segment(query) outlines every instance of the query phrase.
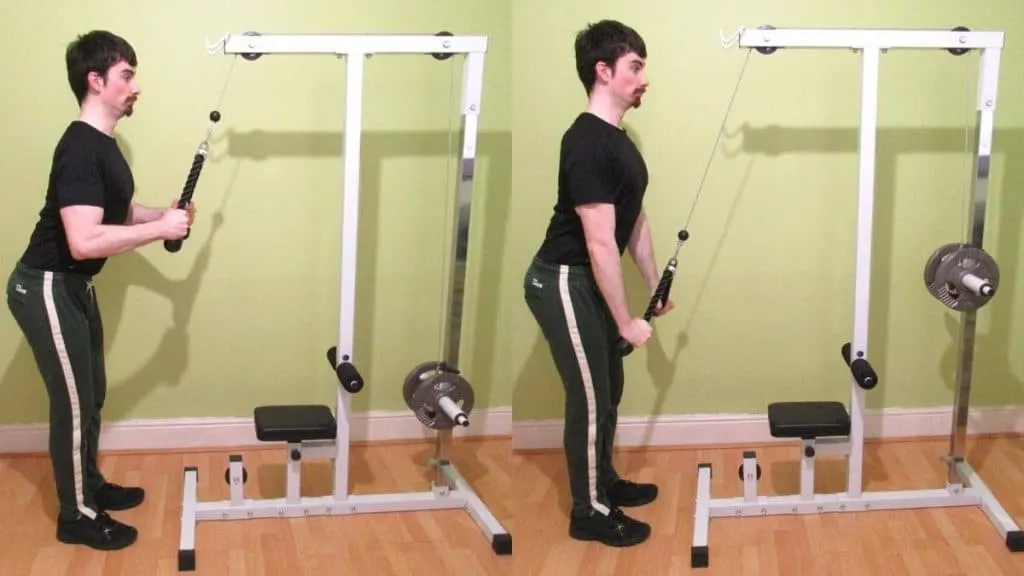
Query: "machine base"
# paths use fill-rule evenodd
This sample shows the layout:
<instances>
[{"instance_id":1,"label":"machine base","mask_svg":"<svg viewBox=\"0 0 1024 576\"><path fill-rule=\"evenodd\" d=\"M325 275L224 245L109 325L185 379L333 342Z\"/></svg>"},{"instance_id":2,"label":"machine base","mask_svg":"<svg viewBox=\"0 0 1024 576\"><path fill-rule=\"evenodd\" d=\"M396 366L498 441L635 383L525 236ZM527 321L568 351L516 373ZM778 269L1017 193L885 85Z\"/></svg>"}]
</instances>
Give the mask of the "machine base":
<instances>
[{"instance_id":1,"label":"machine base","mask_svg":"<svg viewBox=\"0 0 1024 576\"><path fill-rule=\"evenodd\" d=\"M977 506L983 510L1011 552L1024 551L1024 533L966 461L960 461L954 464L962 484L947 484L946 488L876 492L865 492L858 496L845 493L775 496L757 496L752 484L757 482L753 474L744 475L745 496L717 499L711 498L711 465L704 462L698 466L698 483L693 538L691 546L691 568L707 568L710 564L709 540L708 536L710 520L716 518L733 517L737 518L794 515L867 512L881 510L905 510L927 508ZM753 466L754 454L748 451L744 453L745 466Z\"/></svg>"},{"instance_id":2,"label":"machine base","mask_svg":"<svg viewBox=\"0 0 1024 576\"><path fill-rule=\"evenodd\" d=\"M234 521L261 518L290 518L316 516L337 516L391 512L461 509L467 511L490 542L493 551L498 555L510 555L512 551L512 538L451 463L437 464L448 484L430 491L367 495L348 495L340 499L333 496L313 497L254 499L242 498L243 473L240 456L232 456L229 480L233 496L226 500L203 502L197 500L198 470L192 467L185 468L179 547L178 554L179 572L196 570L196 526L201 521Z\"/></svg>"}]
</instances>

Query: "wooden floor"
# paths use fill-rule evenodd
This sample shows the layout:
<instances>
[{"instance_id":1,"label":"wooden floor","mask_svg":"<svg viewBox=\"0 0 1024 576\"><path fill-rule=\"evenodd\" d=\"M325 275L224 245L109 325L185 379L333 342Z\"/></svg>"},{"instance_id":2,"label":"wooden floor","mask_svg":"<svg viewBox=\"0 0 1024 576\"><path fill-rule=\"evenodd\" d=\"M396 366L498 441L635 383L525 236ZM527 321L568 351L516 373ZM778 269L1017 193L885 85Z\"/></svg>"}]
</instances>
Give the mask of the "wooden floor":
<instances>
[{"instance_id":1,"label":"wooden floor","mask_svg":"<svg viewBox=\"0 0 1024 576\"><path fill-rule=\"evenodd\" d=\"M710 568L691 570L690 561L697 462L706 461L713 463L713 498L743 495L738 473L743 447L721 449L620 452L615 461L620 474L634 480L656 482L662 491L659 500L645 508L631 509L629 513L652 524L652 538L641 545L621 550L568 539L566 510L569 500L562 455L557 453L514 457L515 478L521 497L517 503L515 545L515 574L535 576L682 575L823 576L834 575L867 576L897 575L946 576L1024 575L1024 553L1010 554L983 512L978 509L951 509L735 519L712 519L709 532ZM922 441L866 445L864 490L938 488L943 486L945 441ZM1024 524L1024 438L971 440L968 456L972 464L1017 522ZM760 448L756 449L763 473L759 486L762 494L797 492L799 448ZM819 457L817 489L841 492L845 486L842 459Z\"/></svg>"},{"instance_id":2,"label":"wooden floor","mask_svg":"<svg viewBox=\"0 0 1024 576\"><path fill-rule=\"evenodd\" d=\"M710 531L711 568L691 571L689 560L697 461L712 461L714 497L741 495L737 473L743 447L704 450L622 451L616 457L620 473L632 479L657 482L662 495L654 505L630 511L653 526L653 538L638 547L618 549L573 541L567 535L568 492L561 453L509 454L509 440L458 441L454 461L514 538L514 556L498 557L464 511L431 512L347 517L200 523L197 533L197 574L262 576L321 574L486 576L725 575L928 575L1024 575L1024 554L1010 554L981 510L954 509L865 513L861 514L712 520ZM176 574L182 468L192 465L200 467L200 499L226 498L227 489L222 477L228 452L171 454L105 454L100 464L111 481L147 487L149 498L141 508L115 514L140 529L140 542L128 549L111 554L58 544L54 539L53 513L56 507L49 462L44 455L0 458L0 575L34 576L147 575ZM938 440L867 445L864 489L871 490L941 487L945 475L941 456L947 443ZM425 489L430 479L422 465L431 456L428 445L394 445L352 448L352 491L360 493ZM969 458L1010 513L1024 524L1024 438L971 440ZM247 495L253 497L282 496L284 453L276 450L243 451L249 475ZM796 448L760 448L757 452L764 472L760 485L763 494L797 490ZM843 490L842 461L823 456L819 461L818 490ZM308 463L303 489L321 495L330 489L330 467L325 463Z\"/></svg>"}]
</instances>

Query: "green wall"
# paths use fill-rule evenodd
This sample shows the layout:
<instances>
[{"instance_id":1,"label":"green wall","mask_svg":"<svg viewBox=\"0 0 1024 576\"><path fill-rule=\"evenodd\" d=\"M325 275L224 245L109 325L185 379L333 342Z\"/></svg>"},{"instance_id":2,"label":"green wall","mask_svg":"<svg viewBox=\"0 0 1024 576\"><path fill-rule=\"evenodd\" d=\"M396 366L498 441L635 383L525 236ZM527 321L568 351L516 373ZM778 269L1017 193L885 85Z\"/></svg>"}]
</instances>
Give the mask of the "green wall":
<instances>
[{"instance_id":1,"label":"green wall","mask_svg":"<svg viewBox=\"0 0 1024 576\"><path fill-rule=\"evenodd\" d=\"M636 27L648 41L651 92L626 121L647 157L652 177L648 203L661 267L691 204L746 53L719 44L719 30L731 35L739 25L999 28L1009 33L1001 80L987 242L1003 271L1000 296L980 313L974 404L1018 404L1022 395L1021 327L1021 199L1013 193L1023 188L1024 126L1020 75L1024 16L1012 0L959 3L864 2L837 9L836 4L797 0L697 4L660 1L625 3L451 0L419 4L410 1L343 3L186 3L132 12L112 3L60 6L61 24L45 2L2 9L0 43L9 55L7 76L16 86L0 94L7 119L1 145L10 166L0 177L4 192L0 263L5 275L24 247L41 202L53 144L76 109L63 74L63 49L75 33L102 26L125 35L140 51L143 95L136 113L118 132L136 172L139 201L162 206L176 197L232 58L206 55L202 41L228 32L432 32L442 29L490 35L462 356L480 408L514 406L515 420L559 417L563 394L541 338L522 301L522 275L550 216L560 134L585 103L573 66L572 36L589 21L617 17ZM283 57L235 64L222 108L223 116L196 199L200 210L192 238L176 256L155 245L113 260L96 283L106 315L111 385L107 419L246 415L259 403L331 401L335 383L323 353L336 339L344 64L327 57ZM623 415L760 412L771 399L848 398L848 380L837 351L852 331L859 58L847 52L787 52L768 58L752 55L692 223L675 289L676 311L657 322L652 344L630 357ZM956 318L928 295L920 279L925 260L938 245L962 238L968 169L964 129L973 101L977 56L892 52L883 57L870 352L884 383L869 396L871 407L942 406L951 402ZM354 402L354 410L401 410L400 385L409 368L439 355L446 206L455 186L445 158L461 68L452 61L399 57L368 61L357 307L358 355L370 383ZM0 423L44 421L47 403L32 362L9 315L0 314ZM634 268L626 266L634 308L640 312L646 300Z\"/></svg>"}]
</instances>

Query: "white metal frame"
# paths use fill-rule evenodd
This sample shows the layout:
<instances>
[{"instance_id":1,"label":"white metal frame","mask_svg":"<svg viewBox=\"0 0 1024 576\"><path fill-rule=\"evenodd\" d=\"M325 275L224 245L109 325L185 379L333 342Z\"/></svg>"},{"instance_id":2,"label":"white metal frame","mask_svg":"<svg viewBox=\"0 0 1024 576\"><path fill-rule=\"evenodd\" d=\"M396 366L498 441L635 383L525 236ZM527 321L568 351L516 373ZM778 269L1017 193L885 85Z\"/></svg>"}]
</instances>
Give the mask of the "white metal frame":
<instances>
[{"instance_id":1,"label":"white metal frame","mask_svg":"<svg viewBox=\"0 0 1024 576\"><path fill-rule=\"evenodd\" d=\"M369 56L380 54L461 55L464 59L461 110L461 161L456 193L459 207L451 224L456 233L449 302L444 364L457 370L462 307L457 305L463 288L464 276L457 266L466 260L470 195L472 191L485 57L488 47L487 36L429 35L309 34L227 35L215 46L207 46L209 52L241 55L249 60L272 54L327 54L345 58L347 76L344 145L343 209L338 343L333 368L353 362L356 265L363 100L364 63ZM496 554L511 555L511 537L448 459L452 430L438 430L433 468L436 473L429 491L368 495L348 493L351 393L339 385L336 398L336 436L330 440L288 443L287 490L283 498L249 499L242 494L247 475L239 455L231 455L226 479L231 489L227 500L201 502L197 499L198 469L185 469L179 550L179 571L195 570L195 535L197 522L211 520L239 520L274 517L286 518L385 512L465 509L491 543ZM332 495L320 497L303 496L300 491L301 463L306 458L332 459L334 470Z\"/></svg>"},{"instance_id":2,"label":"white metal frame","mask_svg":"<svg viewBox=\"0 0 1024 576\"><path fill-rule=\"evenodd\" d=\"M959 346L960 350L947 482L943 488L876 492L862 492L865 392L851 376L850 416L851 428L848 438L803 438L799 495L758 496L756 483L760 475L754 452L745 450L742 464L743 496L732 498L711 498L711 464L699 463L691 562L692 567L709 566L708 534L711 517L742 517L964 506L978 506L985 512L1011 552L1024 551L1024 534L965 459L964 451L972 369L976 311L962 312ZM862 64L858 184L858 212L854 319L851 357L867 359L873 211L875 187L877 118L880 56L889 49L969 49L982 51L977 93L977 110L969 243L982 246L1001 52L1006 38L1003 32L849 29L761 29L741 29L736 44L740 47L770 54L773 49L849 49L861 54ZM815 456L822 453L843 454L847 463L847 489L841 493L816 494L814 490Z\"/></svg>"}]
</instances>

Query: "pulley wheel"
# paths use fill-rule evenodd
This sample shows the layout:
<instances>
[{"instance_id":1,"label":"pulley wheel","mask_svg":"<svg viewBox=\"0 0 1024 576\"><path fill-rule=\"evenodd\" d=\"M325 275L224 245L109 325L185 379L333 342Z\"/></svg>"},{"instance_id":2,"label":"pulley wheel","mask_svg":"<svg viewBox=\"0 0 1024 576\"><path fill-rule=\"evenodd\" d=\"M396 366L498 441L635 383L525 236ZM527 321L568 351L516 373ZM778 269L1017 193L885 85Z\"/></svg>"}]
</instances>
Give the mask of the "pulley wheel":
<instances>
[{"instance_id":1,"label":"pulley wheel","mask_svg":"<svg viewBox=\"0 0 1024 576\"><path fill-rule=\"evenodd\" d=\"M755 48L756 51L763 55L770 55L777 51L777 47L760 46ZM761 25L756 29L761 30L769 31L777 29L773 25L764 24L766 25Z\"/></svg>"},{"instance_id":2,"label":"pulley wheel","mask_svg":"<svg viewBox=\"0 0 1024 576\"><path fill-rule=\"evenodd\" d=\"M431 56L437 60L442 61L450 58L455 54L448 52L450 53L432 53ZM442 37L451 37L455 35L452 32L443 30L435 34L435 36Z\"/></svg>"},{"instance_id":3,"label":"pulley wheel","mask_svg":"<svg viewBox=\"0 0 1024 576\"><path fill-rule=\"evenodd\" d=\"M998 266L994 259L982 249L965 243L950 243L939 247L928 259L924 268L924 282L931 295L950 309L960 311L975 310L987 304L997 291L1000 275ZM971 288L971 283L980 284L982 288L979 293Z\"/></svg>"},{"instance_id":4,"label":"pulley wheel","mask_svg":"<svg viewBox=\"0 0 1024 576\"><path fill-rule=\"evenodd\" d=\"M960 56L968 53L970 49L964 48L948 48L947 51L951 54L955 56ZM957 32L970 32L970 28L963 26L958 26L952 29L952 31Z\"/></svg>"},{"instance_id":5,"label":"pulley wheel","mask_svg":"<svg viewBox=\"0 0 1024 576\"><path fill-rule=\"evenodd\" d=\"M244 60L253 61L258 60L263 54L261 53L242 53L241 56ZM252 31L247 31L242 34L243 37L257 37L262 35L258 32Z\"/></svg>"}]
</instances>

